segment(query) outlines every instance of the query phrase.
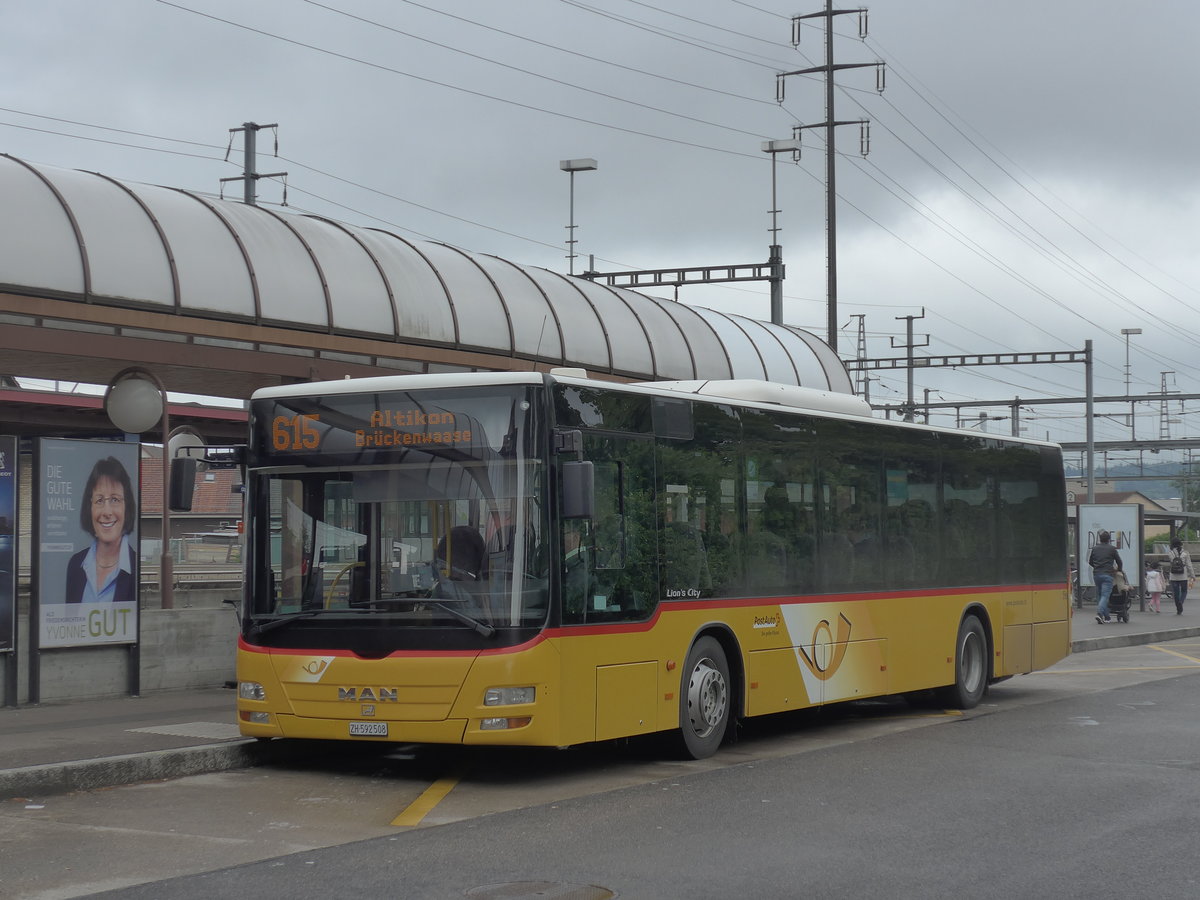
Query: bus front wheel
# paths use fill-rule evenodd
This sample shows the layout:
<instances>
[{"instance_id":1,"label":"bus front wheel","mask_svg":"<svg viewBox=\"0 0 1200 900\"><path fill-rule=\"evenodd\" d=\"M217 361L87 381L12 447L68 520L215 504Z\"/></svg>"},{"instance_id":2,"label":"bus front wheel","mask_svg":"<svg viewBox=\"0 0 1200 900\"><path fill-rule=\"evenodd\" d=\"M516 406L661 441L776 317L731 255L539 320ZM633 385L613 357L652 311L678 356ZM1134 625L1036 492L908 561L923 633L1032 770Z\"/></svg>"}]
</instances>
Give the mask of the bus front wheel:
<instances>
[{"instance_id":1,"label":"bus front wheel","mask_svg":"<svg viewBox=\"0 0 1200 900\"><path fill-rule=\"evenodd\" d=\"M725 653L719 642L713 637L705 636L696 641L688 655L680 685L680 727L684 753L695 759L707 758L717 751L725 735L731 714L729 668Z\"/></svg>"},{"instance_id":2,"label":"bus front wheel","mask_svg":"<svg viewBox=\"0 0 1200 900\"><path fill-rule=\"evenodd\" d=\"M963 619L958 632L955 648L955 683L939 690L939 697L946 706L959 709L971 709L978 705L984 694L988 683L988 644L984 626L977 616L969 615Z\"/></svg>"}]
</instances>

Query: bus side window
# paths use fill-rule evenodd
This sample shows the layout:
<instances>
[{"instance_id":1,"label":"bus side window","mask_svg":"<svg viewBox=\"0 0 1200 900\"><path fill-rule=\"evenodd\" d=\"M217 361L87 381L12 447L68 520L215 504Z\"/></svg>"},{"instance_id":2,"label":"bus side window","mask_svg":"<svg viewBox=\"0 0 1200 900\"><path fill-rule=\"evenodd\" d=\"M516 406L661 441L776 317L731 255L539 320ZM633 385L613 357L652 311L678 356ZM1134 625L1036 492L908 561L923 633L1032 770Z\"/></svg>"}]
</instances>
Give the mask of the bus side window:
<instances>
[{"instance_id":1,"label":"bus side window","mask_svg":"<svg viewBox=\"0 0 1200 900\"><path fill-rule=\"evenodd\" d=\"M605 462L595 466L596 524L596 569L624 569L626 557L626 527L622 497L622 464L618 462Z\"/></svg>"},{"instance_id":2,"label":"bus side window","mask_svg":"<svg viewBox=\"0 0 1200 900\"><path fill-rule=\"evenodd\" d=\"M561 521L562 550L563 622L570 624L598 622L612 623L643 620L653 613L657 600L657 533L652 495L653 477L653 443L647 440L629 440L621 437L586 435L584 454L594 465L595 502L594 518Z\"/></svg>"},{"instance_id":3,"label":"bus side window","mask_svg":"<svg viewBox=\"0 0 1200 900\"><path fill-rule=\"evenodd\" d=\"M563 620L568 623L579 623L586 621L595 593L595 583L588 544L588 520L566 519L563 523L562 535L563 557L562 565L563 585Z\"/></svg>"}]
</instances>

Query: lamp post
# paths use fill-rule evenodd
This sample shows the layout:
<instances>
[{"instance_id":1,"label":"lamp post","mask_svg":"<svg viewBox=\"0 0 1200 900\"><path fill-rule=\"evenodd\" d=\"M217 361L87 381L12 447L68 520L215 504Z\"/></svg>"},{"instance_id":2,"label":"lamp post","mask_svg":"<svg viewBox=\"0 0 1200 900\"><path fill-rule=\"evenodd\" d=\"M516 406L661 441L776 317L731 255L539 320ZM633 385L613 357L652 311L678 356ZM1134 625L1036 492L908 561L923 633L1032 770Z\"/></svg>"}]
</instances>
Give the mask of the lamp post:
<instances>
[{"instance_id":1,"label":"lamp post","mask_svg":"<svg viewBox=\"0 0 1200 900\"><path fill-rule=\"evenodd\" d=\"M569 266L569 274L573 275L573 267L575 255L574 216L574 178L576 172L597 170L598 166L597 160L590 158L560 160L560 169L569 173L570 178L568 239L567 243Z\"/></svg>"},{"instance_id":2,"label":"lamp post","mask_svg":"<svg viewBox=\"0 0 1200 900\"><path fill-rule=\"evenodd\" d=\"M162 456L162 541L160 559L160 580L161 608L173 609L173 561L170 551L170 520L169 516L170 476L169 441L170 427L166 392L160 380L153 373L138 367L130 367L119 372L110 382L105 393L104 408L111 422L124 433L141 435L160 421L163 439Z\"/></svg>"},{"instance_id":3,"label":"lamp post","mask_svg":"<svg viewBox=\"0 0 1200 900\"><path fill-rule=\"evenodd\" d=\"M1130 344L1129 339L1131 335L1138 335L1142 334L1142 328L1122 328L1121 333L1125 338L1125 386L1126 396L1130 398L1131 380L1130 351ZM1130 403L1130 417L1129 422L1131 430L1131 439L1136 439L1134 402L1131 398Z\"/></svg>"},{"instance_id":4,"label":"lamp post","mask_svg":"<svg viewBox=\"0 0 1200 900\"><path fill-rule=\"evenodd\" d=\"M781 246L778 239L779 228L777 222L779 210L777 200L776 162L777 154L790 151L798 162L801 146L799 138L789 140L771 140L762 142L761 147L762 151L771 155L771 226L770 231L772 235L768 261L771 267L770 290L770 319L773 324L782 324L782 292L783 270Z\"/></svg>"}]
</instances>

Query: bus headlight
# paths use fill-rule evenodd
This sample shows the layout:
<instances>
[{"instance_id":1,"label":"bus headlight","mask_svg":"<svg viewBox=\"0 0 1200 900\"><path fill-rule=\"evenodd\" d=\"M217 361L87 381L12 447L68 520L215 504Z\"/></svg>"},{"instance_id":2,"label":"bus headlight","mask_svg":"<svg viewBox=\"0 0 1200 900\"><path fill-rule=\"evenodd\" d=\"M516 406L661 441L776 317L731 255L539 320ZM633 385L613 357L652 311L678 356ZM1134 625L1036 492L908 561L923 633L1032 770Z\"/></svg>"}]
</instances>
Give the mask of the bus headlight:
<instances>
[{"instance_id":1,"label":"bus headlight","mask_svg":"<svg viewBox=\"0 0 1200 900\"><path fill-rule=\"evenodd\" d=\"M535 702L536 690L532 685L525 687L512 687L490 688L485 693L484 706L498 706L520 704L527 704Z\"/></svg>"},{"instance_id":2,"label":"bus headlight","mask_svg":"<svg viewBox=\"0 0 1200 900\"><path fill-rule=\"evenodd\" d=\"M255 682L239 682L238 689L238 697L242 699L261 701L265 700L265 690L262 684Z\"/></svg>"}]
</instances>

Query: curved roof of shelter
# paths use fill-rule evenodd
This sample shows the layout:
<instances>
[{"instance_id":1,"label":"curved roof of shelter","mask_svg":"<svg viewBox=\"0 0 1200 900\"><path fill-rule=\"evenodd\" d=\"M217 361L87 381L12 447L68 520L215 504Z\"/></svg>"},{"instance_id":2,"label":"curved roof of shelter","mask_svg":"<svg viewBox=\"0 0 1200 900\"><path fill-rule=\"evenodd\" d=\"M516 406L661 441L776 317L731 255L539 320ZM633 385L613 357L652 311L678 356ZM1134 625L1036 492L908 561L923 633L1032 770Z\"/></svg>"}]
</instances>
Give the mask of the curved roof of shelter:
<instances>
[{"instance_id":1,"label":"curved roof of shelter","mask_svg":"<svg viewBox=\"0 0 1200 900\"><path fill-rule=\"evenodd\" d=\"M438 243L411 240L385 230L358 227L317 216L217 199L180 189L120 181L100 174L35 165L0 153L0 290L375 339L471 350L643 380L760 379L848 393L853 391L844 365L823 341L801 330L669 301Z\"/></svg>"}]
</instances>

